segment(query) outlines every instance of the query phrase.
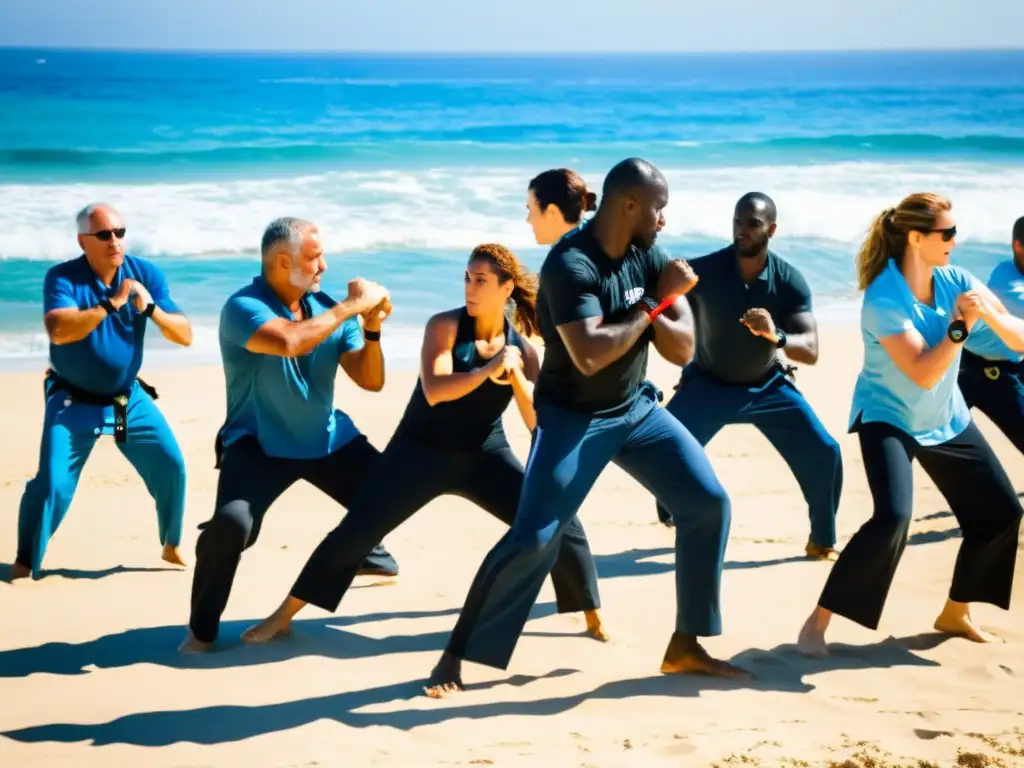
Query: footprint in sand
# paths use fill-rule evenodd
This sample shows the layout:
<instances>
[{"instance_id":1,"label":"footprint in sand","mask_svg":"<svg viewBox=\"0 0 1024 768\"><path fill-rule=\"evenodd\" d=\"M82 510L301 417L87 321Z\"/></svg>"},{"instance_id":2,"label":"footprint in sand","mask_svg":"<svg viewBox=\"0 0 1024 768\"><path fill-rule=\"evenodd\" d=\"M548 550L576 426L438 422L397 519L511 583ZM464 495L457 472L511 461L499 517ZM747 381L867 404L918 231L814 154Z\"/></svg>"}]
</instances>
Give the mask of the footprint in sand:
<instances>
[{"instance_id":1,"label":"footprint in sand","mask_svg":"<svg viewBox=\"0 0 1024 768\"><path fill-rule=\"evenodd\" d=\"M986 681L1000 679L1017 676L1014 669L1004 664L991 663L987 664L968 667L960 671L960 676L971 680Z\"/></svg>"}]
</instances>

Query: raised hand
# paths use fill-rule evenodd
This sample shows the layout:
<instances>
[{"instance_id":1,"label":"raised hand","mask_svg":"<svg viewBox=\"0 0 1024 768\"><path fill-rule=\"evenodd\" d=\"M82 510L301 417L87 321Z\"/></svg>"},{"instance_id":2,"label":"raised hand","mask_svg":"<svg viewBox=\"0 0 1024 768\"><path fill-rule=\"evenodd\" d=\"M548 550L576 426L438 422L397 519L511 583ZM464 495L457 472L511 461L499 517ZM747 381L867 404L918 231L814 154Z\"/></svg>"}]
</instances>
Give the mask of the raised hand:
<instances>
[{"instance_id":1,"label":"raised hand","mask_svg":"<svg viewBox=\"0 0 1024 768\"><path fill-rule=\"evenodd\" d=\"M497 362L495 368L489 377L490 380L498 384L507 385L511 383L511 374L514 369L522 369L524 364L521 352L517 346L511 345L506 345L503 349L496 357Z\"/></svg>"},{"instance_id":2,"label":"raised hand","mask_svg":"<svg viewBox=\"0 0 1024 768\"><path fill-rule=\"evenodd\" d=\"M129 280L130 287L133 305L138 312L143 312L153 301L152 297L147 288L141 282L134 280Z\"/></svg>"},{"instance_id":3,"label":"raised hand","mask_svg":"<svg viewBox=\"0 0 1024 768\"><path fill-rule=\"evenodd\" d=\"M364 330L375 331L379 331L383 323L391 313L392 307L390 300L386 298L374 307L366 312L362 314L363 324Z\"/></svg>"},{"instance_id":4,"label":"raised hand","mask_svg":"<svg viewBox=\"0 0 1024 768\"><path fill-rule=\"evenodd\" d=\"M358 277L348 282L348 299L356 303L360 314L368 312L389 298L389 293L381 284Z\"/></svg>"},{"instance_id":5,"label":"raised hand","mask_svg":"<svg viewBox=\"0 0 1024 768\"><path fill-rule=\"evenodd\" d=\"M956 310L962 316L970 331L977 320L990 313L991 309L983 296L975 291L971 290L963 293L958 296L956 302Z\"/></svg>"},{"instance_id":6,"label":"raised hand","mask_svg":"<svg viewBox=\"0 0 1024 768\"><path fill-rule=\"evenodd\" d=\"M109 298L111 304L116 310L120 310L128 301L131 296L134 281L130 279L124 279L120 284L116 293Z\"/></svg>"},{"instance_id":7,"label":"raised hand","mask_svg":"<svg viewBox=\"0 0 1024 768\"><path fill-rule=\"evenodd\" d=\"M699 278L691 266L685 261L681 259L673 259L666 264L659 276L657 290L659 300L674 299L689 292L698 282Z\"/></svg>"},{"instance_id":8,"label":"raised hand","mask_svg":"<svg viewBox=\"0 0 1024 768\"><path fill-rule=\"evenodd\" d=\"M776 331L776 327L768 311L762 308L752 308L747 310L739 320L753 334L765 338L773 343L777 343L779 338Z\"/></svg>"}]
</instances>

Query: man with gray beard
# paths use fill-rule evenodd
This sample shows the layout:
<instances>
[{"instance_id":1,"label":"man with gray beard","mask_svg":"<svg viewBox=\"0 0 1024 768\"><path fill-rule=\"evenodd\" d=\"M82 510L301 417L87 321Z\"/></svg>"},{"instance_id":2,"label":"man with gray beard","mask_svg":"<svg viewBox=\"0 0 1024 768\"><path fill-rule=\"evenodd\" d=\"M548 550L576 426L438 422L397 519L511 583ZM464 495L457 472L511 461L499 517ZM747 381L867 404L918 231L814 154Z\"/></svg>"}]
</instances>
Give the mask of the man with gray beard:
<instances>
[{"instance_id":1,"label":"man with gray beard","mask_svg":"<svg viewBox=\"0 0 1024 768\"><path fill-rule=\"evenodd\" d=\"M197 546L188 635L179 650L186 652L206 651L216 638L242 551L255 544L267 508L298 479L306 480L346 507L368 470L380 455L345 413L332 406L338 365L363 389L380 392L384 384L384 361L379 342L381 325L391 310L388 291L378 284L358 277L348 283L348 296L337 303L321 290L321 278L327 267L317 228L309 221L281 217L270 224L262 237L262 274L229 298L221 313L219 337L227 388L227 417L217 437L217 466L221 469L213 518L202 524ZM366 559L361 572L397 574L397 564L380 544Z\"/></svg>"}]
</instances>

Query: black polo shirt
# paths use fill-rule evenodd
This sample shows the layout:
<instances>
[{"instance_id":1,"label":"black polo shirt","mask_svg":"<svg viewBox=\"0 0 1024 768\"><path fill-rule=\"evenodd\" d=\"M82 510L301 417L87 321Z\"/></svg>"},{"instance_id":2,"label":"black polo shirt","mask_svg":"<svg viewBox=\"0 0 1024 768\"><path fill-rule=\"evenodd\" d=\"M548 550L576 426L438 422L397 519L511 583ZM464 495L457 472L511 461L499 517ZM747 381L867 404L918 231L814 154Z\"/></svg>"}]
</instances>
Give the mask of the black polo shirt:
<instances>
[{"instance_id":1,"label":"black polo shirt","mask_svg":"<svg viewBox=\"0 0 1024 768\"><path fill-rule=\"evenodd\" d=\"M600 315L609 323L620 322L645 293L653 295L662 269L670 257L657 246L647 251L632 245L622 259L612 259L607 256L594 236L589 225L567 235L552 247L541 268L538 298L538 324L545 346L544 357L535 392L537 405L549 404L575 411L599 415L614 415L630 403L646 376L649 343L654 334L648 332L620 358L592 376L586 376L574 365L556 326Z\"/></svg>"},{"instance_id":2,"label":"black polo shirt","mask_svg":"<svg viewBox=\"0 0 1024 768\"><path fill-rule=\"evenodd\" d=\"M777 327L789 333L789 321L795 314L812 311L810 288L801 273L793 266L769 250L766 268L748 285L741 277L734 248L730 246L717 252L690 261L700 280L688 296L695 317L697 346L693 364L700 372L717 381L728 384L755 384L764 380L777 365L778 348L771 342L752 333L739 321L747 309L762 308L768 311Z\"/></svg>"}]
</instances>

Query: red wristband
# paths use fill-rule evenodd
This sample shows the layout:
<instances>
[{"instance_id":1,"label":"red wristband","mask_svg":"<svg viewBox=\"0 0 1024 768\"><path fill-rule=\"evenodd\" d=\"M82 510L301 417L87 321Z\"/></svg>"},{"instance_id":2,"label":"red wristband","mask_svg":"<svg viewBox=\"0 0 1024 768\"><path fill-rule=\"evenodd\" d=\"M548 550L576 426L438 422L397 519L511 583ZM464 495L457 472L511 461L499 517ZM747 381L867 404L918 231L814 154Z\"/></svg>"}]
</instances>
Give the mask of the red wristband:
<instances>
[{"instance_id":1,"label":"red wristband","mask_svg":"<svg viewBox=\"0 0 1024 768\"><path fill-rule=\"evenodd\" d=\"M652 323L658 315L662 313L667 308L675 302L675 297L669 297L663 301L654 308L647 311L648 315Z\"/></svg>"}]
</instances>

